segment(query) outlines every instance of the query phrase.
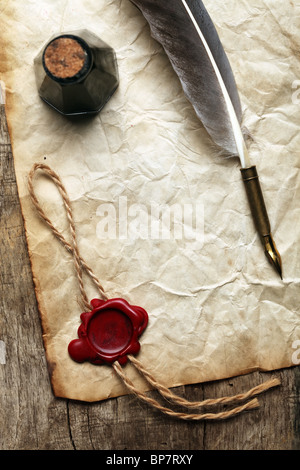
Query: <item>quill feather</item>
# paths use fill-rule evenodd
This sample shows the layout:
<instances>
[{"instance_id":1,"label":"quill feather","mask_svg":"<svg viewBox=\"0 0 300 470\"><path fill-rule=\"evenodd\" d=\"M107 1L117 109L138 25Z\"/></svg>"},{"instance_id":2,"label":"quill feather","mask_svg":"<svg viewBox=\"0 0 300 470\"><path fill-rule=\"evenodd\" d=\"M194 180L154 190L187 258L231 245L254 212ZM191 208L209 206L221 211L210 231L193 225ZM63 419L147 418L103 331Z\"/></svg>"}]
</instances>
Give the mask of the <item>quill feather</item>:
<instances>
[{"instance_id":1,"label":"quill feather","mask_svg":"<svg viewBox=\"0 0 300 470\"><path fill-rule=\"evenodd\" d=\"M242 111L237 87L231 67L214 25L208 13L201 0L131 0L141 11L150 26L152 36L162 45L182 85L185 94L194 107L196 113L214 142L228 153L239 156L243 168L250 166L249 158L241 127Z\"/></svg>"}]
</instances>

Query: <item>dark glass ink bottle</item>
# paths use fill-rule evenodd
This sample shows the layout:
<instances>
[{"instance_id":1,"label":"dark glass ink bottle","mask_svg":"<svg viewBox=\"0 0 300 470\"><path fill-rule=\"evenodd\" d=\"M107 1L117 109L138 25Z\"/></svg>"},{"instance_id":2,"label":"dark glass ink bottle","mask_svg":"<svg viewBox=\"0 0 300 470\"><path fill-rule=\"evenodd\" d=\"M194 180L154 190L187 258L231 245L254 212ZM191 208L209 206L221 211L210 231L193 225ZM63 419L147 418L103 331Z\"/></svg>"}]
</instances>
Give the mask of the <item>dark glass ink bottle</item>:
<instances>
[{"instance_id":1,"label":"dark glass ink bottle","mask_svg":"<svg viewBox=\"0 0 300 470\"><path fill-rule=\"evenodd\" d=\"M115 51L97 36L86 30L54 35L34 60L36 81L40 97L52 107L62 114L68 116L99 113L117 88L119 83L118 70Z\"/></svg>"}]
</instances>

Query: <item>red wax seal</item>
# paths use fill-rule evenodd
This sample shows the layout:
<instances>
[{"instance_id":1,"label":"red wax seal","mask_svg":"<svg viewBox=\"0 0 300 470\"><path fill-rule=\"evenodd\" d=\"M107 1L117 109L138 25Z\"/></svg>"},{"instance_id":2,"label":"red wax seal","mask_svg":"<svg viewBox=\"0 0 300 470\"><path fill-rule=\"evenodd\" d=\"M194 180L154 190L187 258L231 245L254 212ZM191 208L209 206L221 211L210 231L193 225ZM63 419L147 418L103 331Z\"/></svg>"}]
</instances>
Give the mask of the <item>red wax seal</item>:
<instances>
[{"instance_id":1,"label":"red wax seal","mask_svg":"<svg viewBox=\"0 0 300 470\"><path fill-rule=\"evenodd\" d=\"M78 339L72 340L69 345L68 350L72 359L78 362L88 361L96 365L106 364L110 364L117 360L122 365L127 362L127 354L136 354L140 351L139 337L145 329L148 323L148 314L143 308L130 305L126 300L117 298L105 301L97 299L92 299L91 304L93 311L82 313L80 317L82 322L78 329Z\"/></svg>"}]
</instances>

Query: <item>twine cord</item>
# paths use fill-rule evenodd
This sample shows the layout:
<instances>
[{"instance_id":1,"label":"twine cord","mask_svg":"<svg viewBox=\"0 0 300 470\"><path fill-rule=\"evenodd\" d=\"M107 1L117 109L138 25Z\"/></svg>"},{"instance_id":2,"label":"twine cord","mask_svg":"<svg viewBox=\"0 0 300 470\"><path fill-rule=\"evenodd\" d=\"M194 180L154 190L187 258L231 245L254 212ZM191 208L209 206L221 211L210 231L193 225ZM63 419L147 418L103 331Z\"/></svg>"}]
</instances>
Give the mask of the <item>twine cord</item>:
<instances>
[{"instance_id":1,"label":"twine cord","mask_svg":"<svg viewBox=\"0 0 300 470\"><path fill-rule=\"evenodd\" d=\"M100 282L92 270L80 255L76 237L75 225L70 200L66 190L59 176L48 166L44 164L34 164L28 176L28 184L29 194L33 204L42 220L48 225L52 232L73 257L75 269L77 275L82 302L86 309L91 310L91 306L84 288L83 275L83 271L87 274L97 287L103 300L108 299ZM208 399L201 401L189 401L177 395L162 384L158 382L136 357L129 355L128 358L130 362L139 372L148 384L160 393L160 395L170 403L189 409L201 408L207 406L236 404L251 398L251 400L243 404L237 406L229 410L211 413L188 413L179 411L175 411L162 405L156 400L150 397L143 392L137 389L130 379L126 375L118 362L113 363L113 368L116 374L122 381L128 390L141 400L165 414L179 419L196 421L205 420L217 420L230 418L244 411L253 409L259 406L258 399L253 397L281 384L278 379L271 379L255 387L244 393L212 399ZM70 244L57 229L46 215L39 202L34 190L34 178L38 170L44 172L55 184L62 198L68 219L71 237L71 242Z\"/></svg>"},{"instance_id":2,"label":"twine cord","mask_svg":"<svg viewBox=\"0 0 300 470\"><path fill-rule=\"evenodd\" d=\"M80 288L81 297L85 308L91 311L91 306L85 291L83 283L83 270L88 274L98 289L103 300L107 300L107 297L102 286L90 267L86 263L84 259L80 256L76 238L75 224L74 222L70 199L64 186L61 181L59 176L48 166L44 164L35 164L29 174L28 181L29 194L33 203L36 208L39 215L50 228L53 233L67 250L73 255L75 266ZM69 243L64 237L56 228L51 221L46 215L41 206L35 194L33 181L35 174L39 170L45 172L54 182L62 198L65 208L70 227L71 237L72 243Z\"/></svg>"},{"instance_id":3,"label":"twine cord","mask_svg":"<svg viewBox=\"0 0 300 470\"><path fill-rule=\"evenodd\" d=\"M191 420L195 421L206 420L215 420L226 419L234 416L244 411L256 408L258 408L259 404L257 399L255 398L245 404L226 411L224 411L213 413L194 413L176 412L171 409L161 405L159 402L151 398L142 392L137 389L132 382L124 373L119 363L115 362L113 365L114 369L119 376L125 384L128 389L140 399L153 407L170 416L173 417L185 420Z\"/></svg>"},{"instance_id":4,"label":"twine cord","mask_svg":"<svg viewBox=\"0 0 300 470\"><path fill-rule=\"evenodd\" d=\"M253 397L264 392L271 388L279 385L281 382L277 379L273 379L266 381L266 382L254 387L245 393L243 393L231 396L222 397L215 399L208 399L200 401L191 402L175 394L169 389L162 384L158 383L152 375L144 367L141 362L131 355L127 357L152 387L154 387L166 399L186 408L196 408L220 404L225 405L240 402Z\"/></svg>"}]
</instances>

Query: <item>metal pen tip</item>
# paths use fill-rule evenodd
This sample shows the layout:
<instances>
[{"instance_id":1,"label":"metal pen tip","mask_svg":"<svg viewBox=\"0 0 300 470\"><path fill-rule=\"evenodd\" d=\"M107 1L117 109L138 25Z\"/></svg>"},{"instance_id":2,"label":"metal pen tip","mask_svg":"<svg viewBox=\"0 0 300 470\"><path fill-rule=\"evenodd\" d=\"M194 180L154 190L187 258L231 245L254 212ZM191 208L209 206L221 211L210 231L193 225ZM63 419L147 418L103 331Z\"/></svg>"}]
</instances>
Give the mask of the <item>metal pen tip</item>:
<instances>
[{"instance_id":1,"label":"metal pen tip","mask_svg":"<svg viewBox=\"0 0 300 470\"><path fill-rule=\"evenodd\" d=\"M263 237L262 238L262 239L264 246L266 256L270 263L275 269L278 273L282 280L282 264L281 257L278 251L275 243L271 234L268 235Z\"/></svg>"},{"instance_id":2,"label":"metal pen tip","mask_svg":"<svg viewBox=\"0 0 300 470\"><path fill-rule=\"evenodd\" d=\"M254 222L264 247L266 256L271 265L273 266L282 279L282 266L281 257L277 249L271 233L271 229L269 220L257 172L255 165L248 168L242 168L241 172L244 183Z\"/></svg>"}]
</instances>

